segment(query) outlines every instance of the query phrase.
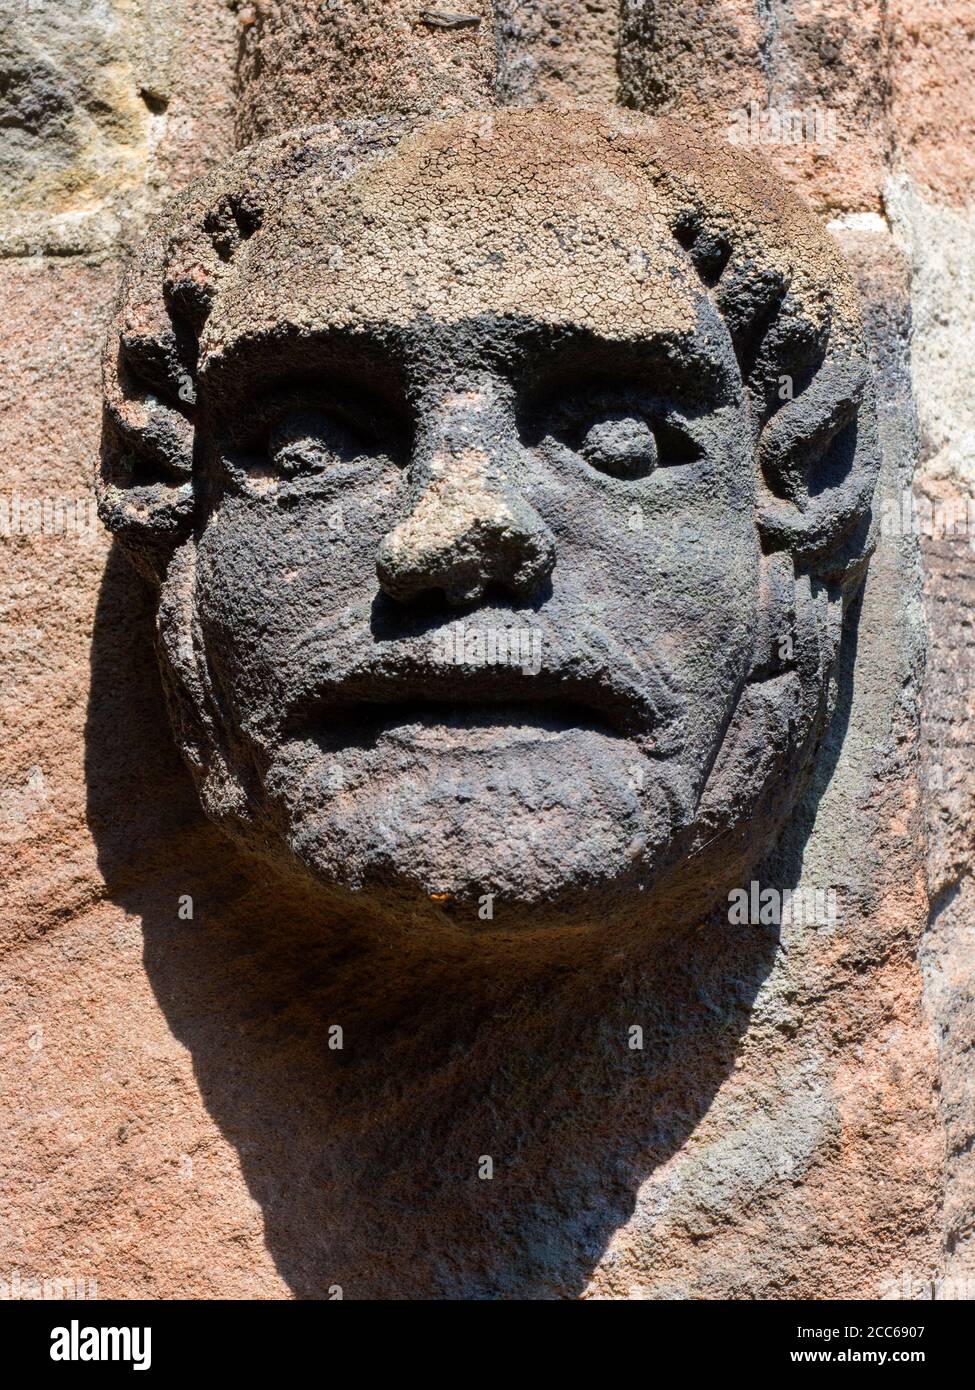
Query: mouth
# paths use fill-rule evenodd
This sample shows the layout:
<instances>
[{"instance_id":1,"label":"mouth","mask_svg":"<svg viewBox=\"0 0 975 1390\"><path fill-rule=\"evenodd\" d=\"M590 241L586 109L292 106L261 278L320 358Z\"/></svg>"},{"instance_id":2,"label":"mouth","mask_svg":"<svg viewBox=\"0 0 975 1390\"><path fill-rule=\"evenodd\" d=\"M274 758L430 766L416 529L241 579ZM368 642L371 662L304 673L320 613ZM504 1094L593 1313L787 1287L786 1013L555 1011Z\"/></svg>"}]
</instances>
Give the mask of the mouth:
<instances>
[{"instance_id":1,"label":"mouth","mask_svg":"<svg viewBox=\"0 0 975 1390\"><path fill-rule=\"evenodd\" d=\"M540 700L533 703L474 700L467 703L458 698L390 698L365 700L346 705L327 702L313 706L294 732L310 735L332 747L353 745L372 746L382 739L405 746L447 751L457 748L472 751L485 750L557 740L576 732L587 731L618 739L624 735L601 712L582 703L565 700Z\"/></svg>"},{"instance_id":2,"label":"mouth","mask_svg":"<svg viewBox=\"0 0 975 1390\"><path fill-rule=\"evenodd\" d=\"M612 671L586 657L561 661L557 667L534 671L519 669L468 669L441 665L415 652L401 651L377 660L375 653L341 671L332 664L318 676L315 670L326 661L303 664L299 687L285 705L284 737L291 739L313 739L324 747L373 746L381 740L434 749L489 749L525 743L553 741L582 731L617 739L634 739L648 756L666 755L676 747L679 705L661 681L655 686L618 666Z\"/></svg>"}]
</instances>

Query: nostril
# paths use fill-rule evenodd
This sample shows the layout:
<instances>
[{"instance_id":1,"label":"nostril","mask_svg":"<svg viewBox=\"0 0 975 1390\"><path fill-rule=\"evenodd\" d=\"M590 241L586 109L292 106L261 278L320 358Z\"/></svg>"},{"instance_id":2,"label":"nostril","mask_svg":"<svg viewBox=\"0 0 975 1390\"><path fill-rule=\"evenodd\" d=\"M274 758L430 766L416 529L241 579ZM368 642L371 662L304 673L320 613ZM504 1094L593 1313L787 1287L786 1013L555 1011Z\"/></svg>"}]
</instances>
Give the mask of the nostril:
<instances>
[{"instance_id":1,"label":"nostril","mask_svg":"<svg viewBox=\"0 0 975 1390\"><path fill-rule=\"evenodd\" d=\"M424 540L411 520L398 526L383 539L377 557L377 575L383 591L394 599L405 600L432 586L423 581L424 570L428 568L426 561Z\"/></svg>"},{"instance_id":2,"label":"nostril","mask_svg":"<svg viewBox=\"0 0 975 1390\"><path fill-rule=\"evenodd\" d=\"M448 603L453 607L465 607L478 603L484 598L486 586L483 580L479 578L449 582L443 588Z\"/></svg>"}]
</instances>

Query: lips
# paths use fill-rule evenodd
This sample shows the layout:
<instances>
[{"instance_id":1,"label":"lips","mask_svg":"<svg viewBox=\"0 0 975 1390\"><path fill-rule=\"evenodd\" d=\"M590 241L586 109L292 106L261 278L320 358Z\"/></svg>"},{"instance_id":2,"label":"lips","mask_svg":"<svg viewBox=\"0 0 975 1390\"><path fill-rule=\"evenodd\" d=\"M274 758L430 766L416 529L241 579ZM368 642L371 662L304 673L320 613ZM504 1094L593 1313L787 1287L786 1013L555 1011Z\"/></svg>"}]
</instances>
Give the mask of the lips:
<instances>
[{"instance_id":1,"label":"lips","mask_svg":"<svg viewBox=\"0 0 975 1390\"><path fill-rule=\"evenodd\" d=\"M397 676L370 674L337 682L295 707L288 725L295 734L314 732L336 745L352 742L372 742L387 733L401 741L439 745L489 746L551 738L583 728L614 737L639 733L636 714L625 701L577 681L541 681L537 677L500 679L483 671L466 676L432 680L419 673Z\"/></svg>"},{"instance_id":2,"label":"lips","mask_svg":"<svg viewBox=\"0 0 975 1390\"><path fill-rule=\"evenodd\" d=\"M345 743L373 742L383 734L419 742L488 746L559 736L577 730L591 730L611 737L635 739L648 756L669 756L683 744L684 706L667 675L656 665L649 673L638 668L631 656L600 633L588 632L574 648L547 631L542 633L539 670L509 665L454 665L439 659L436 643L414 637L385 643L368 640L358 652L336 655L334 635L317 630L301 641L292 655L292 676L284 699L283 734L292 739L319 737L335 748Z\"/></svg>"},{"instance_id":3,"label":"lips","mask_svg":"<svg viewBox=\"0 0 975 1390\"><path fill-rule=\"evenodd\" d=\"M620 737L618 731L598 713L570 702L540 701L532 705L507 702L492 703L434 699L402 700L394 697L387 702L358 703L353 708L327 705L316 708L304 727L331 747L376 743L382 737L399 744L444 751L458 749L470 752L555 741L573 732L587 730L608 737Z\"/></svg>"}]
</instances>

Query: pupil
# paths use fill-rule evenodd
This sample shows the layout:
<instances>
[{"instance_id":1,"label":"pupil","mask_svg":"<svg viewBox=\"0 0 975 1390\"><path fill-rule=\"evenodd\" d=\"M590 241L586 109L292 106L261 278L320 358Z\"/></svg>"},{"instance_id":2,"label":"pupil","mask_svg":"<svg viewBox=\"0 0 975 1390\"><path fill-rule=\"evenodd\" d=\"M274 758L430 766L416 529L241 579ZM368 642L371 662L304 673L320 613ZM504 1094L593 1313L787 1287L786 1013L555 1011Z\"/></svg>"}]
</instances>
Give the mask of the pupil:
<instances>
[{"instance_id":1,"label":"pupil","mask_svg":"<svg viewBox=\"0 0 975 1390\"><path fill-rule=\"evenodd\" d=\"M613 475L628 478L644 476L653 469L657 461L657 451L653 431L643 418L619 414L593 424L586 433L581 446L581 453L591 465Z\"/></svg>"}]
</instances>

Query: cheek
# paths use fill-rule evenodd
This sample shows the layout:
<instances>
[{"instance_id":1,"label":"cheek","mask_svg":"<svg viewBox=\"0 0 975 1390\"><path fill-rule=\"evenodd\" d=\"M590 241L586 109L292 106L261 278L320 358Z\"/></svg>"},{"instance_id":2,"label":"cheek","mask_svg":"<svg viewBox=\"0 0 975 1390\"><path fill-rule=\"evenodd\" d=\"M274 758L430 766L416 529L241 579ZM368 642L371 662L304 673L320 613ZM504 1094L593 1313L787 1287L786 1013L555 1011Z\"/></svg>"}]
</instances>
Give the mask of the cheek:
<instances>
[{"instance_id":1,"label":"cheek","mask_svg":"<svg viewBox=\"0 0 975 1390\"><path fill-rule=\"evenodd\" d=\"M677 672L684 671L684 687L703 694L716 680L723 689L745 672L751 653L756 628L760 551L752 518L744 526L726 525L723 531L710 529L697 516L692 524L674 529L648 525L641 531L626 531L610 537L602 534L590 537L582 562L586 571L586 589L591 604L598 603L606 625L626 643L659 647Z\"/></svg>"},{"instance_id":2,"label":"cheek","mask_svg":"<svg viewBox=\"0 0 975 1390\"><path fill-rule=\"evenodd\" d=\"M688 767L702 773L722 739L728 719L753 665L758 617L760 554L754 526L749 516L747 527L729 526L722 537L697 524L676 536L650 528L620 543L603 588L604 622L611 635L630 651L638 663L669 670L688 703L686 760Z\"/></svg>"},{"instance_id":3,"label":"cheek","mask_svg":"<svg viewBox=\"0 0 975 1390\"><path fill-rule=\"evenodd\" d=\"M330 498L301 498L292 505L226 496L210 516L197 547L196 606L208 655L232 704L241 711L273 703L277 692L276 677L296 643L313 628L333 622L337 642L341 640L343 611L355 608L360 626L368 622L370 606L377 592L376 555L381 539L397 518L398 480L380 486L347 490Z\"/></svg>"},{"instance_id":4,"label":"cheek","mask_svg":"<svg viewBox=\"0 0 975 1390\"><path fill-rule=\"evenodd\" d=\"M693 698L702 726L720 726L751 664L756 629L760 570L760 549L748 459L729 459L730 467L679 472L674 470L633 485L609 485L563 476L560 489L541 488L536 504L557 536L558 560L553 581L566 606L609 630L639 660L662 659Z\"/></svg>"}]
</instances>

